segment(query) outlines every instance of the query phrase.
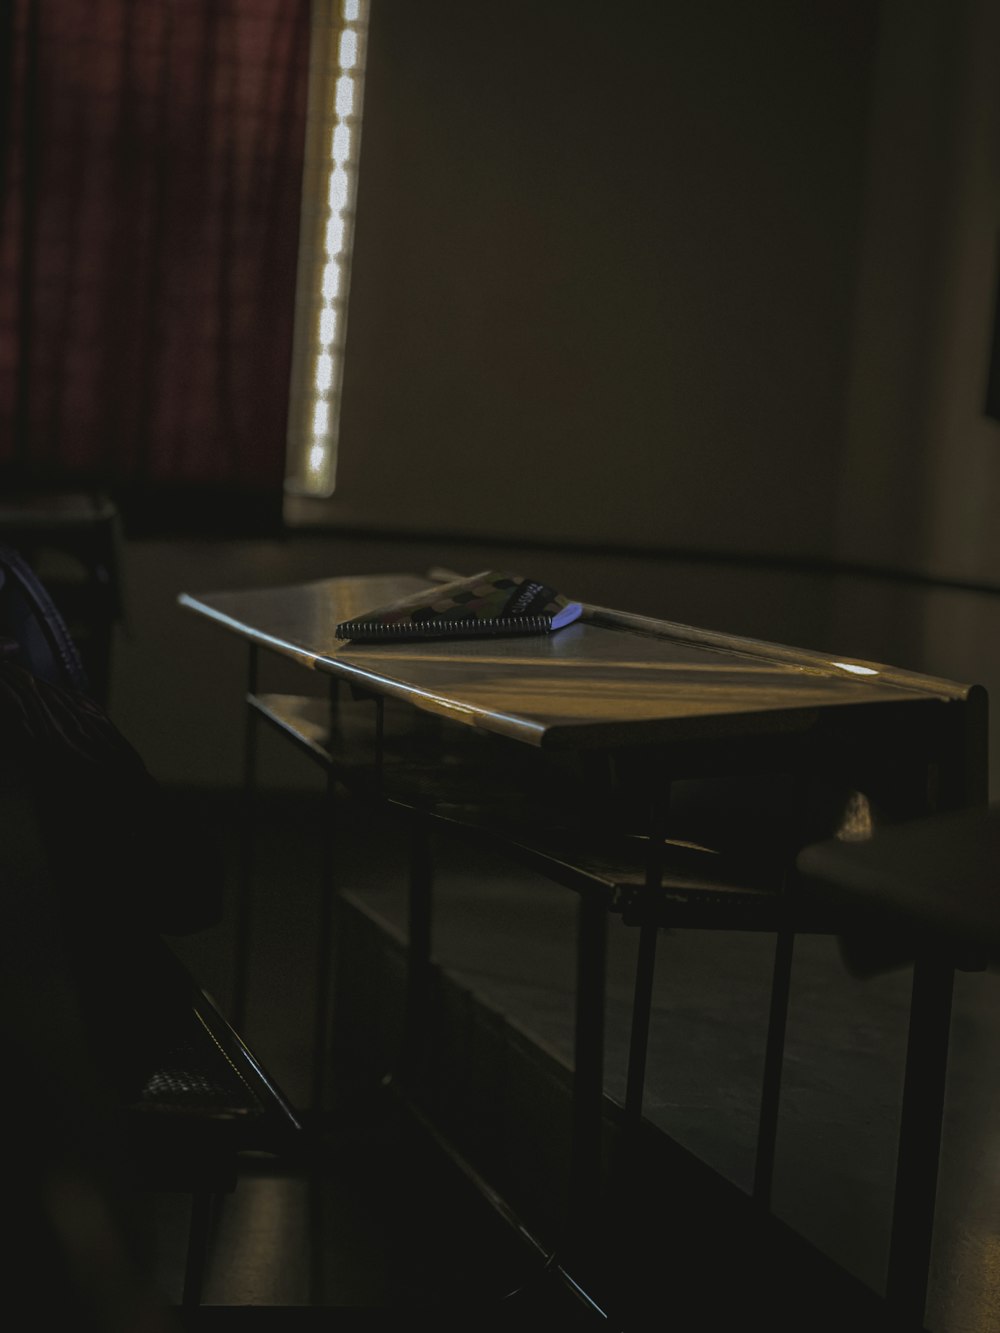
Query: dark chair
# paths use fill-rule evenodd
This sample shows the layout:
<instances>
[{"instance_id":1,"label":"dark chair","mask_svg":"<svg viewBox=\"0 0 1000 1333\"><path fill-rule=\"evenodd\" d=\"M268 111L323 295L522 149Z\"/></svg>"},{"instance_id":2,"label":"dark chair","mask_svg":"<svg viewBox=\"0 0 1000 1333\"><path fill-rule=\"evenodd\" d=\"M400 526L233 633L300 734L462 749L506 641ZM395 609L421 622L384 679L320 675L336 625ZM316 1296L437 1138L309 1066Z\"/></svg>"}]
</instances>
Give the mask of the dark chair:
<instances>
[{"instance_id":1,"label":"dark chair","mask_svg":"<svg viewBox=\"0 0 1000 1333\"><path fill-rule=\"evenodd\" d=\"M901 1142L886 1293L895 1308L921 1327L929 1272L951 1018L952 987L954 970L981 970L1000 959L1000 806L992 805L934 814L881 829L867 840L827 839L803 848L797 859L801 891L851 921L851 932L841 939L845 963L861 976L910 961L914 966L913 1006L920 1026L912 1026L903 1099L905 1119Z\"/></svg>"},{"instance_id":2,"label":"dark chair","mask_svg":"<svg viewBox=\"0 0 1000 1333\"><path fill-rule=\"evenodd\" d=\"M192 1203L183 1299L185 1307L199 1304L209 1247L214 1208L220 1196L237 1188L240 1154L250 1151L286 1156L297 1151L302 1128L296 1112L212 999L169 953L169 963L187 999L170 1030L150 1053L148 1074L124 1106L126 1114L126 1157L133 1185L141 1190L189 1192Z\"/></svg>"},{"instance_id":3,"label":"dark chair","mask_svg":"<svg viewBox=\"0 0 1000 1333\"><path fill-rule=\"evenodd\" d=\"M106 1093L110 1118L120 1130L117 1167L133 1189L183 1190L193 1198L183 1305L199 1303L214 1199L237 1186L239 1154L248 1149L285 1153L295 1144L301 1127L293 1108L213 1002L179 962L162 935L190 933L214 922L222 901L217 871L204 827L178 827L158 786L104 711L87 693L87 676L67 626L27 561L11 547L0 546L0 746L3 752L0 810L10 854L3 864L5 894L24 897L26 884L45 896L51 948L36 940L35 947L63 960L57 977L82 1028L98 1098L76 1089L91 1112ZM60 1019L27 1059L50 1071L59 1096L72 1095L74 1079L67 1074L71 1042Z\"/></svg>"},{"instance_id":4,"label":"dark chair","mask_svg":"<svg viewBox=\"0 0 1000 1333\"><path fill-rule=\"evenodd\" d=\"M938 814L881 829L873 839L853 842L829 840L811 845L800 853L797 864L816 895L846 906L876 935L893 934L906 940L909 951L929 945L947 948L958 957L979 956L990 963L1000 959L1000 805L994 805Z\"/></svg>"},{"instance_id":5,"label":"dark chair","mask_svg":"<svg viewBox=\"0 0 1000 1333\"><path fill-rule=\"evenodd\" d=\"M112 500L102 492L35 490L7 493L0 501L0 541L16 549L46 589L67 626L88 673L90 693L106 707L109 699L114 631L125 615L119 510Z\"/></svg>"},{"instance_id":6,"label":"dark chair","mask_svg":"<svg viewBox=\"0 0 1000 1333\"><path fill-rule=\"evenodd\" d=\"M61 614L25 556L16 548L0 543L0 638L6 641L7 652L34 675L52 684L64 686L90 694L90 681L77 647Z\"/></svg>"}]
</instances>

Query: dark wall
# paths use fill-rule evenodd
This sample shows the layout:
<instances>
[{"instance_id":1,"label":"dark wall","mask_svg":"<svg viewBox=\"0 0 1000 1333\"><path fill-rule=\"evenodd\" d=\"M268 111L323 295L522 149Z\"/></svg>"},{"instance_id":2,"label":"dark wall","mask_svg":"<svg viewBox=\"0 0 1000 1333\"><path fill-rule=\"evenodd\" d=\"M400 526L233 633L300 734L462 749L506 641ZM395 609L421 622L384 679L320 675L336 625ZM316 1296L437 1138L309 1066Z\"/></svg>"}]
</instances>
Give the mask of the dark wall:
<instances>
[{"instance_id":1,"label":"dark wall","mask_svg":"<svg viewBox=\"0 0 1000 1333\"><path fill-rule=\"evenodd\" d=\"M526 7L382 0L372 6L337 492L330 512L339 519L440 530L814 553L829 550L845 401L854 279L863 201L869 84L879 6L867 0L790 4L773 0L678 4L644 0L611 7L591 0L552 0Z\"/></svg>"}]
</instances>

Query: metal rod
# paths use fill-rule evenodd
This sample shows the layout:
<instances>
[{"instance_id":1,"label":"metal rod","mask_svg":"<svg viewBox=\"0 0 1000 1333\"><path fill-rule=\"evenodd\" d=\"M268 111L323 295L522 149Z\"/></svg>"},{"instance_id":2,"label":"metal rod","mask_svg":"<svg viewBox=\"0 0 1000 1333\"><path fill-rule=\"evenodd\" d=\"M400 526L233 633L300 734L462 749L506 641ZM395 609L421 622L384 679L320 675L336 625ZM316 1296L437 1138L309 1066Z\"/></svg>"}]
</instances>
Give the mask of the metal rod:
<instances>
[{"instance_id":1,"label":"metal rod","mask_svg":"<svg viewBox=\"0 0 1000 1333\"><path fill-rule=\"evenodd\" d=\"M408 911L408 966L406 1011L403 1022L403 1068L407 1080L417 1079L422 1073L427 1046L429 1011L429 989L432 951L433 865L427 821L419 811L414 811L411 824Z\"/></svg>"},{"instance_id":2,"label":"metal rod","mask_svg":"<svg viewBox=\"0 0 1000 1333\"><path fill-rule=\"evenodd\" d=\"M375 789L377 797L382 797L384 793L384 700L380 695L375 702L376 711L375 720Z\"/></svg>"},{"instance_id":3,"label":"metal rod","mask_svg":"<svg viewBox=\"0 0 1000 1333\"><path fill-rule=\"evenodd\" d=\"M662 885L665 829L669 806L670 785L654 778L649 795L645 875L639 943L634 984L627 1073L625 1109L627 1131L630 1137L636 1132L641 1118L648 1050L657 939L659 928L654 910L655 899Z\"/></svg>"},{"instance_id":4,"label":"metal rod","mask_svg":"<svg viewBox=\"0 0 1000 1333\"><path fill-rule=\"evenodd\" d=\"M906 1326L922 1327L929 1271L945 1092L954 974L953 966L942 958L919 957L914 965L904 1087L901 1110L896 1182L885 1298Z\"/></svg>"},{"instance_id":5,"label":"metal rod","mask_svg":"<svg viewBox=\"0 0 1000 1333\"><path fill-rule=\"evenodd\" d=\"M314 1021L314 1038L311 1103L315 1113L320 1114L323 1109L329 1034L332 966L334 900L336 891L336 872L335 857L337 800L336 793L336 779L333 767L329 766L326 773L326 815L322 832L322 849L316 975L316 1005Z\"/></svg>"},{"instance_id":6,"label":"metal rod","mask_svg":"<svg viewBox=\"0 0 1000 1333\"><path fill-rule=\"evenodd\" d=\"M253 902L253 874L257 768L257 729L258 715L251 702L258 692L258 651L256 643L249 646L244 731L244 762L241 817L239 870L236 894L232 1004L232 1023L241 1031L246 1020L248 987L249 958L252 930Z\"/></svg>"},{"instance_id":7,"label":"metal rod","mask_svg":"<svg viewBox=\"0 0 1000 1333\"><path fill-rule=\"evenodd\" d=\"M752 1196L762 1209L770 1208L776 1148L778 1118L794 946L794 931L782 926L776 937L763 1075Z\"/></svg>"},{"instance_id":8,"label":"metal rod","mask_svg":"<svg viewBox=\"0 0 1000 1333\"><path fill-rule=\"evenodd\" d=\"M640 929L634 988L628 1059L625 1104L625 1117L630 1129L634 1129L641 1120L649 1038L656 951L659 928L655 921L644 921Z\"/></svg>"},{"instance_id":9,"label":"metal rod","mask_svg":"<svg viewBox=\"0 0 1000 1333\"><path fill-rule=\"evenodd\" d=\"M604 1041L607 951L607 913L603 903L583 894L578 903L576 995L572 1136L569 1197L570 1215L568 1230L574 1250L590 1238L600 1192L604 1080Z\"/></svg>"}]
</instances>

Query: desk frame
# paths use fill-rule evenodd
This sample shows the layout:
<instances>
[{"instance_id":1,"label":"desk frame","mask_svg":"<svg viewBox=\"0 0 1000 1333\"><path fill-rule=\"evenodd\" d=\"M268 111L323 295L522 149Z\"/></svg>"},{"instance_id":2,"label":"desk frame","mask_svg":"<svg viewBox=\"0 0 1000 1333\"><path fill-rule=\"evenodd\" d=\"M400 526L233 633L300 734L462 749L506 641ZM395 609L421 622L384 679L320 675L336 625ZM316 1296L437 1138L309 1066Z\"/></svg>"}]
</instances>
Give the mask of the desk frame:
<instances>
[{"instance_id":1,"label":"desk frame","mask_svg":"<svg viewBox=\"0 0 1000 1333\"><path fill-rule=\"evenodd\" d=\"M877 702L908 702L908 715L925 722L926 743L917 746L928 768L931 809L953 809L986 801L984 691L882 666L833 662L820 655L587 607L583 622L594 627L720 653L756 669L790 670L784 684L801 685L800 673L816 678L819 701L812 704L810 727L827 712L821 696L825 689L840 720L874 722L880 710L858 697L859 710L837 705L849 686L858 696L856 673L877 677ZM713 727L690 715L647 719L540 724L529 716L482 709L471 720L466 700L408 686L388 671L374 671L351 653L282 636L226 608L231 596L181 597L182 603L249 640L245 777L249 812L256 778L256 719L262 714L325 765L330 795L321 951L327 953L333 902L333 814L336 767L330 754L270 712L259 695L257 652L261 645L375 695L375 771L382 773L383 700L393 697L540 746L596 748L637 743L652 747L694 744ZM953 976L952 963L920 958L915 963L886 1300L899 1316L918 1325L923 1313L931 1245ZM601 1166L606 931L613 888L512 840L510 848L579 892L572 1161L568 1234L571 1254L577 1251L596 1205ZM778 931L754 1191L763 1207L769 1203L794 922ZM625 1112L626 1126L640 1124L656 936L662 922L653 910L641 922ZM431 876L420 835L415 842L410 877L410 972L413 1001L419 1003L431 962ZM786 705L768 702L763 713L743 710L730 729L742 738L796 732L800 711L790 695ZM661 886L665 776L652 790L645 891L632 901L647 904ZM245 948L251 923L248 892L237 931L241 949L236 995L237 1010L246 1000ZM321 1079L326 1030L328 975L323 973L317 1017L317 1079ZM253 854L248 848L243 871L249 877Z\"/></svg>"}]
</instances>

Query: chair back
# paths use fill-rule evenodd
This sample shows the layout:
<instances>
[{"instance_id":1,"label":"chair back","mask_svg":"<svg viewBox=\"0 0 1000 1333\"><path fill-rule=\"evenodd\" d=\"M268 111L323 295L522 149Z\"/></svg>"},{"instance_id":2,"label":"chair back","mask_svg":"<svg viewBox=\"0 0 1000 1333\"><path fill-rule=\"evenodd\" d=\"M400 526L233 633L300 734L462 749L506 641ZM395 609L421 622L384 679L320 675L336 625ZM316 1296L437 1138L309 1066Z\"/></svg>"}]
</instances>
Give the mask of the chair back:
<instances>
[{"instance_id":1,"label":"chair back","mask_svg":"<svg viewBox=\"0 0 1000 1333\"><path fill-rule=\"evenodd\" d=\"M23 555L11 546L0 543L0 638L19 664L36 676L53 684L72 687L90 694L89 682L82 659L63 618L40 580Z\"/></svg>"}]
</instances>

